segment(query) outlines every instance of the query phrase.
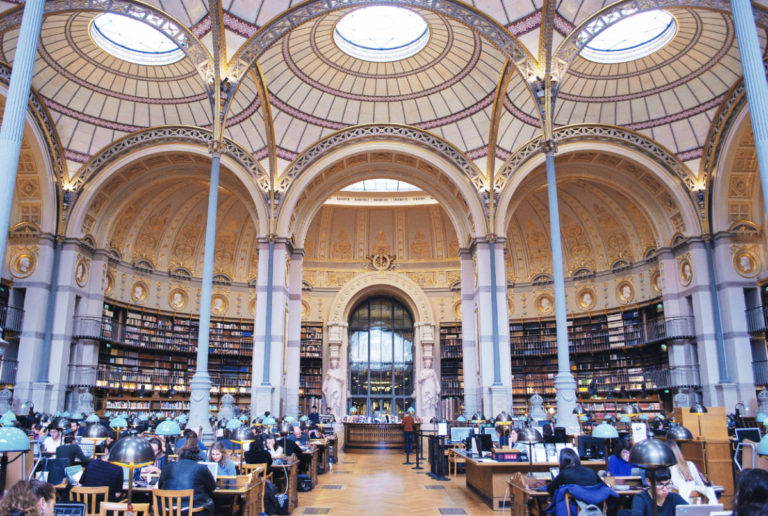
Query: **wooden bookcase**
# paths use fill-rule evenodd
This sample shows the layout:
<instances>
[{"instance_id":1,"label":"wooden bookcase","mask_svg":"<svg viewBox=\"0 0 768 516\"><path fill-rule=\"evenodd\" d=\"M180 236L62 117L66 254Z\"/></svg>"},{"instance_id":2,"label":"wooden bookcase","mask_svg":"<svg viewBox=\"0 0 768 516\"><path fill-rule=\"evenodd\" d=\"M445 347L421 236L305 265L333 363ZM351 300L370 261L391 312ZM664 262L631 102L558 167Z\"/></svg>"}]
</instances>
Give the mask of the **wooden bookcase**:
<instances>
[{"instance_id":1,"label":"wooden bookcase","mask_svg":"<svg viewBox=\"0 0 768 516\"><path fill-rule=\"evenodd\" d=\"M189 383L195 370L199 321L186 315L141 309L106 302L102 316L95 406L102 411L114 411L163 412L166 416L189 410ZM209 346L209 370L213 386L211 392L211 412L217 412L221 396L229 392L235 397L237 405L244 409L250 404L251 362L253 346L253 321L216 319L211 322Z\"/></svg>"},{"instance_id":2,"label":"wooden bookcase","mask_svg":"<svg viewBox=\"0 0 768 516\"><path fill-rule=\"evenodd\" d=\"M463 354L462 329L461 323L441 323L440 328L440 359L441 399L440 412L441 416L449 420L455 420L462 412L464 397Z\"/></svg>"},{"instance_id":3,"label":"wooden bookcase","mask_svg":"<svg viewBox=\"0 0 768 516\"><path fill-rule=\"evenodd\" d=\"M316 407L319 413L324 413L324 404L322 392L323 370L322 358L323 354L323 323L306 323L302 325L300 351L299 416L310 413L312 406Z\"/></svg>"}]
</instances>

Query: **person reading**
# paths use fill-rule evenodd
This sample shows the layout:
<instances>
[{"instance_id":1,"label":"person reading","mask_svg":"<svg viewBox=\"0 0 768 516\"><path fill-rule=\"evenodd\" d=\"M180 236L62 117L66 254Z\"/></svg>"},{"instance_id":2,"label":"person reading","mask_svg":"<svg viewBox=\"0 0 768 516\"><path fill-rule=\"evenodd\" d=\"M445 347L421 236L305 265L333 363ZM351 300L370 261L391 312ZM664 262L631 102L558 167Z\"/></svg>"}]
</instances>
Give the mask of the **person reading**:
<instances>
[{"instance_id":1,"label":"person reading","mask_svg":"<svg viewBox=\"0 0 768 516\"><path fill-rule=\"evenodd\" d=\"M669 468L663 468L655 471L656 485L655 483L656 501L658 509L658 516L675 516L677 505L686 505L687 503L679 494L672 492L671 473ZM654 516L653 506L652 487L634 496L632 501L631 516Z\"/></svg>"}]
</instances>

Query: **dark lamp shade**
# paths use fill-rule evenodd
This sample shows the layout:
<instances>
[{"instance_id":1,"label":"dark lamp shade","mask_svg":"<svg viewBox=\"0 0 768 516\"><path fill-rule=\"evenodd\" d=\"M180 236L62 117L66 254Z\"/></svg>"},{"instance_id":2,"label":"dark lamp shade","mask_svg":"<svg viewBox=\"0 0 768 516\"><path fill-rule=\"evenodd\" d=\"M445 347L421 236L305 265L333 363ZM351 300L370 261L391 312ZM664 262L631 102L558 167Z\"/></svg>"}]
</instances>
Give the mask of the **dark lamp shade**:
<instances>
[{"instance_id":1,"label":"dark lamp shade","mask_svg":"<svg viewBox=\"0 0 768 516\"><path fill-rule=\"evenodd\" d=\"M642 441L634 445L630 452L629 462L641 466L652 469L666 467L676 464L676 460L673 452L664 442L651 438Z\"/></svg>"},{"instance_id":2,"label":"dark lamp shade","mask_svg":"<svg viewBox=\"0 0 768 516\"><path fill-rule=\"evenodd\" d=\"M153 464L155 460L154 452L147 439L132 436L122 438L116 442L110 451L108 461L122 467L135 468Z\"/></svg>"},{"instance_id":3,"label":"dark lamp shade","mask_svg":"<svg viewBox=\"0 0 768 516\"><path fill-rule=\"evenodd\" d=\"M96 441L100 441L104 440L109 436L109 432L107 428L103 425L99 423L92 423L87 426L84 433L84 438L88 440Z\"/></svg>"},{"instance_id":4,"label":"dark lamp shade","mask_svg":"<svg viewBox=\"0 0 768 516\"><path fill-rule=\"evenodd\" d=\"M681 425L676 425L667 432L666 437L667 440L680 441L687 441L693 439L692 433L685 427Z\"/></svg>"},{"instance_id":5,"label":"dark lamp shade","mask_svg":"<svg viewBox=\"0 0 768 516\"><path fill-rule=\"evenodd\" d=\"M636 413L635 407L631 404L626 404L621 407L621 409L620 413L624 415L632 415Z\"/></svg>"},{"instance_id":6,"label":"dark lamp shade","mask_svg":"<svg viewBox=\"0 0 768 516\"><path fill-rule=\"evenodd\" d=\"M58 418L54 418L49 426L50 429L64 429L69 427L69 420L63 417L56 417Z\"/></svg>"},{"instance_id":7,"label":"dark lamp shade","mask_svg":"<svg viewBox=\"0 0 768 516\"><path fill-rule=\"evenodd\" d=\"M248 442L255 440L256 435L253 429L249 427L242 426L236 429L235 429L230 438L231 441L239 443Z\"/></svg>"},{"instance_id":8,"label":"dark lamp shade","mask_svg":"<svg viewBox=\"0 0 768 516\"><path fill-rule=\"evenodd\" d=\"M697 402L697 403L692 404L694 405L690 408L690 413L695 414L700 414L707 413L708 409L702 404Z\"/></svg>"},{"instance_id":9,"label":"dark lamp shade","mask_svg":"<svg viewBox=\"0 0 768 516\"><path fill-rule=\"evenodd\" d=\"M0 428L0 452L18 452L30 450L30 444L29 439L26 433L20 429L12 426L8 426L6 427Z\"/></svg>"},{"instance_id":10,"label":"dark lamp shade","mask_svg":"<svg viewBox=\"0 0 768 516\"><path fill-rule=\"evenodd\" d=\"M496 422L499 423L508 423L512 421L511 417L506 411L502 411L501 413L496 416Z\"/></svg>"},{"instance_id":11,"label":"dark lamp shade","mask_svg":"<svg viewBox=\"0 0 768 516\"><path fill-rule=\"evenodd\" d=\"M536 443L541 441L542 437L541 433L537 430L533 428L525 428L518 433L518 442L527 443Z\"/></svg>"}]
</instances>

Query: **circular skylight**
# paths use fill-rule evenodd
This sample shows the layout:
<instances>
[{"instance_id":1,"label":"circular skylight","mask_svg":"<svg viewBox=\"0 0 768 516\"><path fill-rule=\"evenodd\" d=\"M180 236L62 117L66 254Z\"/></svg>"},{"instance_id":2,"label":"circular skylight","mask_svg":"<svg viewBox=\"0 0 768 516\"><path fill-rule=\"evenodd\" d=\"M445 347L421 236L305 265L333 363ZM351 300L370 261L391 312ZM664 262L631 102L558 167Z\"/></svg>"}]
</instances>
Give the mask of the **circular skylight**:
<instances>
[{"instance_id":1,"label":"circular skylight","mask_svg":"<svg viewBox=\"0 0 768 516\"><path fill-rule=\"evenodd\" d=\"M343 191L358 192L403 192L420 191L421 189L412 185L401 181L388 179L375 179L373 180L366 180L355 183L347 187L343 188Z\"/></svg>"},{"instance_id":2,"label":"circular skylight","mask_svg":"<svg viewBox=\"0 0 768 516\"><path fill-rule=\"evenodd\" d=\"M144 65L164 65L178 61L184 57L184 52L177 44L162 32L147 24L131 17L110 13L106 13L95 17L91 26L91 35L94 41L104 50L114 56L132 63Z\"/></svg>"},{"instance_id":3,"label":"circular skylight","mask_svg":"<svg viewBox=\"0 0 768 516\"><path fill-rule=\"evenodd\" d=\"M346 53L358 59L376 62L388 62L400 60L414 55L424 48L429 40L429 29L426 20L412 10L389 6L372 6L357 9L342 17L336 25L334 31L334 40L338 47Z\"/></svg>"},{"instance_id":4,"label":"circular skylight","mask_svg":"<svg viewBox=\"0 0 768 516\"><path fill-rule=\"evenodd\" d=\"M677 27L673 16L662 10L653 10L637 13L635 8L630 8L617 11L596 20L589 24L583 33L585 38L599 31L602 26L610 25L590 40L579 54L586 59L601 63L620 63L635 60L651 54L666 45L676 34Z\"/></svg>"}]
</instances>

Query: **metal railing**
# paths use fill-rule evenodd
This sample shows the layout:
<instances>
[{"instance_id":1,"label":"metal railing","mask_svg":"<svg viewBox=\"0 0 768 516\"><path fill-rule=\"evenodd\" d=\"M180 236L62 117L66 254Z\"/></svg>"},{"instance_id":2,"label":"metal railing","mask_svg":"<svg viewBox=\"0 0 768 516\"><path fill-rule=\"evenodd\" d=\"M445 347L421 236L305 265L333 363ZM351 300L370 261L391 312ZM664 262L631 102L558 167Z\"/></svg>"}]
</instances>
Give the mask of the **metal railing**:
<instances>
[{"instance_id":1,"label":"metal railing","mask_svg":"<svg viewBox=\"0 0 768 516\"><path fill-rule=\"evenodd\" d=\"M646 388L655 389L663 389L689 387L700 387L701 385L698 366L694 365L676 366L648 368L644 372L646 384Z\"/></svg>"},{"instance_id":2,"label":"metal railing","mask_svg":"<svg viewBox=\"0 0 768 516\"><path fill-rule=\"evenodd\" d=\"M173 388L178 391L187 390L194 372L184 371L175 372L171 375L161 374L142 371L126 370L119 370L99 365L96 375L96 386L109 389L138 390L143 386L148 390L166 390ZM213 373L210 376L213 389L232 389L251 388L251 373L234 375Z\"/></svg>"},{"instance_id":3,"label":"metal railing","mask_svg":"<svg viewBox=\"0 0 768 516\"><path fill-rule=\"evenodd\" d=\"M16 381L16 377L18 365L18 360L13 360L5 359L4 357L0 357L0 384L9 385L14 385Z\"/></svg>"},{"instance_id":4,"label":"metal railing","mask_svg":"<svg viewBox=\"0 0 768 516\"><path fill-rule=\"evenodd\" d=\"M747 324L749 333L759 333L768 331L768 306L758 306L746 310Z\"/></svg>"},{"instance_id":5,"label":"metal railing","mask_svg":"<svg viewBox=\"0 0 768 516\"><path fill-rule=\"evenodd\" d=\"M752 366L753 367L754 381L755 385L768 385L768 360L761 360L757 361L753 361Z\"/></svg>"},{"instance_id":6,"label":"metal railing","mask_svg":"<svg viewBox=\"0 0 768 516\"><path fill-rule=\"evenodd\" d=\"M5 304L0 304L0 328L7 331L17 332L21 332L23 326L24 310L22 309Z\"/></svg>"},{"instance_id":7,"label":"metal railing","mask_svg":"<svg viewBox=\"0 0 768 516\"><path fill-rule=\"evenodd\" d=\"M695 337L694 316L675 316L673 317L659 317L655 319L647 321L645 325L645 343L651 343L665 340L684 339L691 339Z\"/></svg>"}]
</instances>

